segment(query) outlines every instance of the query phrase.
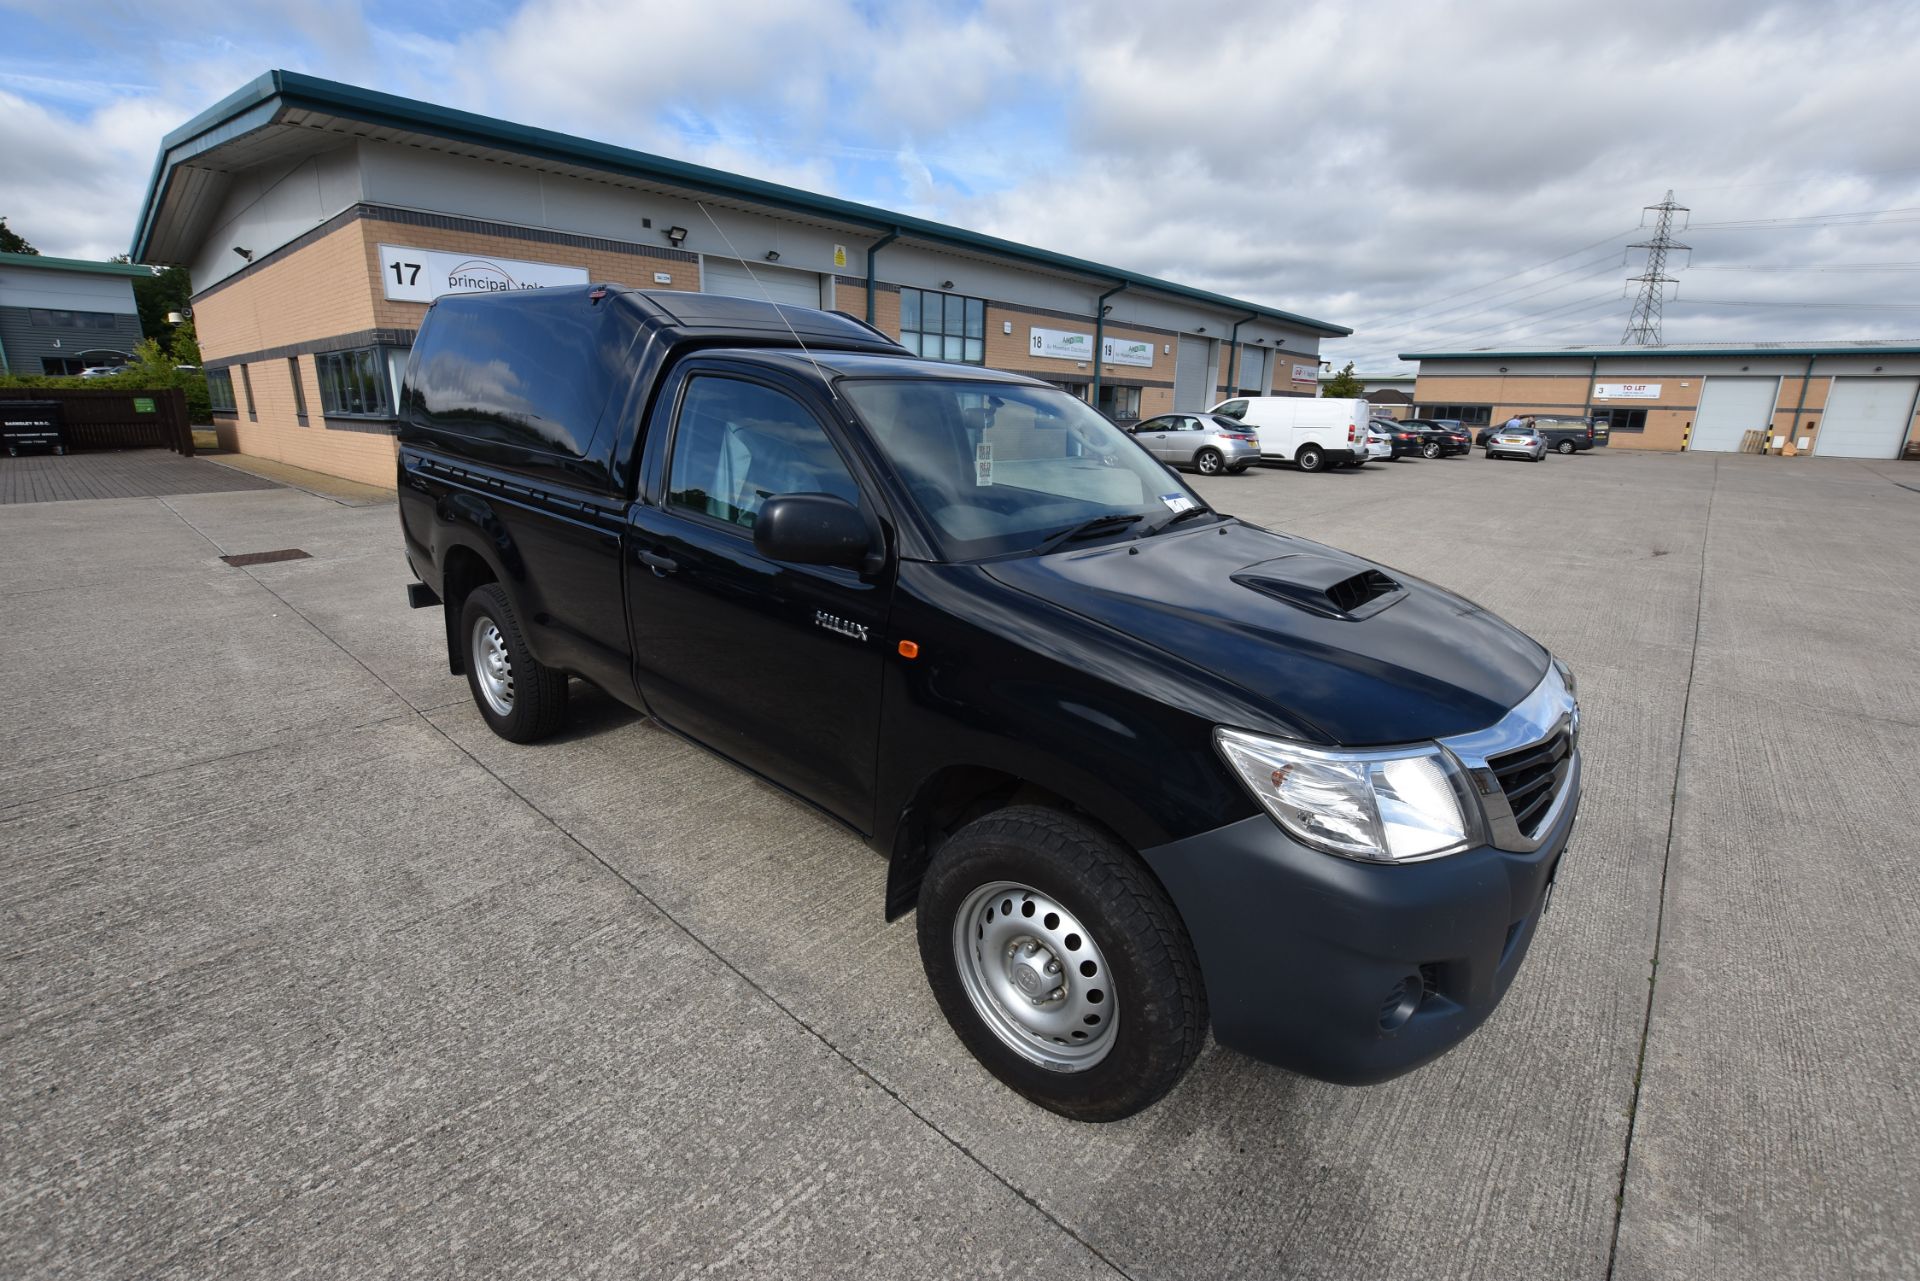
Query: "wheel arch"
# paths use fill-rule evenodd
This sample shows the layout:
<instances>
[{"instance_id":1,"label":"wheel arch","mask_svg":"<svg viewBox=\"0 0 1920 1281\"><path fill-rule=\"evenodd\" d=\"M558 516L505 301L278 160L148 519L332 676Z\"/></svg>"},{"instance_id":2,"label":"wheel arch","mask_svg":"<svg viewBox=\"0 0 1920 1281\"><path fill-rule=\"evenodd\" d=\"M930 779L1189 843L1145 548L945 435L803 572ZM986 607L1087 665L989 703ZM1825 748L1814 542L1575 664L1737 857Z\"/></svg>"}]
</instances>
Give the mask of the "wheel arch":
<instances>
[{"instance_id":1,"label":"wheel arch","mask_svg":"<svg viewBox=\"0 0 1920 1281\"><path fill-rule=\"evenodd\" d=\"M1162 833L1127 830L1130 824L1109 822L1101 816L1115 814L1115 807L1070 795L1070 791L990 766L957 763L944 766L923 779L899 814L890 845L884 919L894 920L915 908L924 871L942 842L972 820L1015 805L1038 805L1059 810L1107 832L1127 848L1136 851L1161 839ZM1158 880L1142 859L1141 868Z\"/></svg>"}]
</instances>

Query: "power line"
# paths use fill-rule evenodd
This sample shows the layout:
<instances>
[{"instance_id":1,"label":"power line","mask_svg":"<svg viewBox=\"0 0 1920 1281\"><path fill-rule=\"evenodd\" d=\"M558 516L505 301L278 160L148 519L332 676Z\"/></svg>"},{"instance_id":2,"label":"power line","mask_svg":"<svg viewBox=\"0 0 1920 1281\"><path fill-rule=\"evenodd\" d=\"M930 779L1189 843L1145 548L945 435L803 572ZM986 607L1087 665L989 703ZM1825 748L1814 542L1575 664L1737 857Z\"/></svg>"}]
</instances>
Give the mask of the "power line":
<instances>
[{"instance_id":1,"label":"power line","mask_svg":"<svg viewBox=\"0 0 1920 1281\"><path fill-rule=\"evenodd\" d=\"M1698 271L1758 271L1763 272L1786 271L1842 272L1893 271L1920 270L1920 260L1914 262L1802 264L1740 264L1710 265L1690 264L1687 270Z\"/></svg>"},{"instance_id":2,"label":"power line","mask_svg":"<svg viewBox=\"0 0 1920 1281\"><path fill-rule=\"evenodd\" d=\"M1482 291L1490 286L1525 275L1573 256L1587 252L1634 233L1638 227L1627 229L1558 256L1469 288L1360 322L1359 327L1381 324L1389 320L1410 316L1436 304Z\"/></svg>"},{"instance_id":3,"label":"power line","mask_svg":"<svg viewBox=\"0 0 1920 1281\"><path fill-rule=\"evenodd\" d=\"M1610 252L1595 260L1555 274L1551 279L1585 269L1583 273L1570 280L1509 299L1498 304L1481 307L1445 324L1427 324L1405 331L1401 340L1406 341L1418 335L1447 333L1461 330L1463 321L1515 306L1519 303L1563 290L1587 280L1617 270L1620 259Z\"/></svg>"},{"instance_id":4,"label":"power line","mask_svg":"<svg viewBox=\"0 0 1920 1281\"><path fill-rule=\"evenodd\" d=\"M1783 216L1768 218L1731 220L1693 224L1693 229L1732 229L1736 228L1830 223L1842 220L1863 220L1894 214L1920 214L1920 206L1878 210L1842 211L1820 214Z\"/></svg>"},{"instance_id":5,"label":"power line","mask_svg":"<svg viewBox=\"0 0 1920 1281\"><path fill-rule=\"evenodd\" d=\"M1717 300L1688 298L1675 300L1688 305L1746 307L1824 309L1920 310L1920 303L1807 302L1780 302L1760 300Z\"/></svg>"}]
</instances>

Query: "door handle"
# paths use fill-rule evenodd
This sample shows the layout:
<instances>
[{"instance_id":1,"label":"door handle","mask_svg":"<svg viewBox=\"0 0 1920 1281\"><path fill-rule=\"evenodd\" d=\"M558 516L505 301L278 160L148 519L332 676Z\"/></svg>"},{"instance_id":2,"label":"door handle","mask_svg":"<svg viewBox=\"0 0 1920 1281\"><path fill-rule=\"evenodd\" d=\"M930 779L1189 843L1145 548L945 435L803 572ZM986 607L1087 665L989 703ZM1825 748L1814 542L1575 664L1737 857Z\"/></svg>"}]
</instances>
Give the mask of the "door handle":
<instances>
[{"instance_id":1,"label":"door handle","mask_svg":"<svg viewBox=\"0 0 1920 1281\"><path fill-rule=\"evenodd\" d=\"M640 561L652 569L657 576L663 576L675 572L679 567L677 562L669 557L644 550L640 550L637 554Z\"/></svg>"}]
</instances>

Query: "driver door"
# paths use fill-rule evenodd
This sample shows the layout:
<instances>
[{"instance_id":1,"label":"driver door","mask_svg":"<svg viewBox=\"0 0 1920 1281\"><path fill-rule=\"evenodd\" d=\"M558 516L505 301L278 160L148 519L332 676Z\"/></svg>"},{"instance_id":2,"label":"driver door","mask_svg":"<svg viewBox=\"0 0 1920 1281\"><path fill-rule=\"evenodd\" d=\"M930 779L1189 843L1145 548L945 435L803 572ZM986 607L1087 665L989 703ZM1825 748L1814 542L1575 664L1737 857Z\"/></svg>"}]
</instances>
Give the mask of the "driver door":
<instances>
[{"instance_id":1,"label":"driver door","mask_svg":"<svg viewBox=\"0 0 1920 1281\"><path fill-rule=\"evenodd\" d=\"M631 508L624 565L637 685L659 719L825 809L862 832L871 832L883 656L894 575L892 563L872 576L844 567L784 564L764 558L753 546L753 523L762 502L777 494L808 492L838 495L871 514L876 509L828 415L806 387L770 373L716 362L694 362L664 393L649 432L651 444L646 498Z\"/></svg>"}]
</instances>

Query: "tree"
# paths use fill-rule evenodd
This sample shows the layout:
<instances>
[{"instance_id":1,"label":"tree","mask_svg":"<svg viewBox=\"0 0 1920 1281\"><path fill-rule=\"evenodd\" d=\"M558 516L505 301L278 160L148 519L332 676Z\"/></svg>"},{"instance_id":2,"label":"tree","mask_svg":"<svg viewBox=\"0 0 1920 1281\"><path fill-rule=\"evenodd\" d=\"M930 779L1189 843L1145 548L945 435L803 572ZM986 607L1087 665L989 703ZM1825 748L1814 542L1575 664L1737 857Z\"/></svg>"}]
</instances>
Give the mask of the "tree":
<instances>
[{"instance_id":1,"label":"tree","mask_svg":"<svg viewBox=\"0 0 1920 1281\"><path fill-rule=\"evenodd\" d=\"M0 252L30 255L39 255L40 251L6 225L6 217L0 214Z\"/></svg>"},{"instance_id":2,"label":"tree","mask_svg":"<svg viewBox=\"0 0 1920 1281\"><path fill-rule=\"evenodd\" d=\"M1323 395L1330 398L1356 398L1362 395L1363 385L1360 379L1355 375L1353 362L1349 361L1341 370L1323 385Z\"/></svg>"},{"instance_id":3,"label":"tree","mask_svg":"<svg viewBox=\"0 0 1920 1281\"><path fill-rule=\"evenodd\" d=\"M162 269L149 277L136 277L132 283L143 335L167 342L175 328L166 321L170 313L185 313L189 310L191 289L189 275L185 269L176 266Z\"/></svg>"}]
</instances>

